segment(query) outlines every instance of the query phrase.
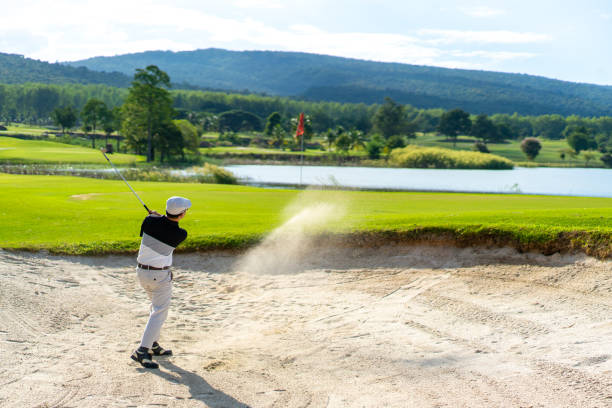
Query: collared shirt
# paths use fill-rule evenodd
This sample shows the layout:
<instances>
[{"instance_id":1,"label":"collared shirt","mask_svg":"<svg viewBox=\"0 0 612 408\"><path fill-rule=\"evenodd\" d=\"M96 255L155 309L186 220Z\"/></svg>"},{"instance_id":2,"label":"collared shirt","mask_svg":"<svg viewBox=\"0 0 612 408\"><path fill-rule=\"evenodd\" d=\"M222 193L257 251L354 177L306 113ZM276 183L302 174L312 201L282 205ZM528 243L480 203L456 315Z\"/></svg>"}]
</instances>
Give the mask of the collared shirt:
<instances>
[{"instance_id":1,"label":"collared shirt","mask_svg":"<svg viewBox=\"0 0 612 408\"><path fill-rule=\"evenodd\" d=\"M137 259L138 263L160 268L172 265L172 255L175 248L187 238L187 231L179 227L178 222L170 220L164 216L149 215L144 220L141 227L140 235L142 238L140 248Z\"/></svg>"}]
</instances>

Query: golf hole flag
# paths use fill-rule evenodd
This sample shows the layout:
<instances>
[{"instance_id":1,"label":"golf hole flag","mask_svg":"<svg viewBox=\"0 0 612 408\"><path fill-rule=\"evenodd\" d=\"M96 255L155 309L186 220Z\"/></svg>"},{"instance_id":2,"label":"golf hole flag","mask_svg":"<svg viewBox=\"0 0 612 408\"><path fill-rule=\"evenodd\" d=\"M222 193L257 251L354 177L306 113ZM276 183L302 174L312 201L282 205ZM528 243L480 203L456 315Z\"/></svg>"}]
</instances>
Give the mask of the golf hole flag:
<instances>
[{"instance_id":1,"label":"golf hole flag","mask_svg":"<svg viewBox=\"0 0 612 408\"><path fill-rule=\"evenodd\" d=\"M300 113L300 114L296 131L295 137L295 141L298 142L299 142L300 138L304 133L304 113Z\"/></svg>"}]
</instances>

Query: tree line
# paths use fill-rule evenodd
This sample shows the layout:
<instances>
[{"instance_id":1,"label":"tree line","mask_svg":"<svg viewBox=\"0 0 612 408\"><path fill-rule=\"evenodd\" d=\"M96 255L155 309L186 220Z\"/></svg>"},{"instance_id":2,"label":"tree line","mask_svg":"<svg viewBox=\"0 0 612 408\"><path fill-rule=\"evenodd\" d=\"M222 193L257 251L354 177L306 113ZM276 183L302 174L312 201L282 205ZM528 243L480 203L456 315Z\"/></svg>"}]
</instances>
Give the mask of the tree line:
<instances>
[{"instance_id":1,"label":"tree line","mask_svg":"<svg viewBox=\"0 0 612 408\"><path fill-rule=\"evenodd\" d=\"M479 150L486 151L486 144L507 140L540 137L551 139L567 139L574 152L597 149L603 152L612 151L612 116L590 117L551 115L527 116L515 114L474 115L459 109L420 109L397 103L388 97L383 104L375 105L305 101L287 98L205 91L171 90L169 76L154 65L137 70L131 87L127 89L98 85L48 85L40 84L0 85L0 118L5 122L21 122L47 125L53 123L61 127L63 131L80 125L86 133L102 130L108 135L119 130L127 139L129 148L138 153L145 153L150 161L155 157L156 147L161 160L183 155L185 146L196 153L199 132L214 131L224 134L246 131L260 132L272 139L275 146L280 146L287 135L295 130L295 119L300 112L306 112L307 138L317 133L323 138L329 150L332 146L341 151L363 145L373 158L385 149L401 147L418 132L439 132L455 142L460 135L470 135L482 141L477 146ZM147 110L153 103L157 104L155 110ZM143 114L145 119L134 120Z\"/></svg>"}]
</instances>

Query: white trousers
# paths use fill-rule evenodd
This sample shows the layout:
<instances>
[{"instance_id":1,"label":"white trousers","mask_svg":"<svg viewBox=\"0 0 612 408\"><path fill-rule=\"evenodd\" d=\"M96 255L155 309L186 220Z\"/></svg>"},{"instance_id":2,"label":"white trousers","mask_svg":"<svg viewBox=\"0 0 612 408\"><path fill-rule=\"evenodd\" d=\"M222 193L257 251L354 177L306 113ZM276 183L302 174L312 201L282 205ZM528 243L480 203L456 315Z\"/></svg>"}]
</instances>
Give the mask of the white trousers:
<instances>
[{"instance_id":1,"label":"white trousers","mask_svg":"<svg viewBox=\"0 0 612 408\"><path fill-rule=\"evenodd\" d=\"M142 338L140 346L145 347L150 349L155 341L159 340L161 329L168 314L170 304L172 289L172 282L170 270L150 270L137 268L137 276L141 286L144 288L151 302L149 318Z\"/></svg>"}]
</instances>

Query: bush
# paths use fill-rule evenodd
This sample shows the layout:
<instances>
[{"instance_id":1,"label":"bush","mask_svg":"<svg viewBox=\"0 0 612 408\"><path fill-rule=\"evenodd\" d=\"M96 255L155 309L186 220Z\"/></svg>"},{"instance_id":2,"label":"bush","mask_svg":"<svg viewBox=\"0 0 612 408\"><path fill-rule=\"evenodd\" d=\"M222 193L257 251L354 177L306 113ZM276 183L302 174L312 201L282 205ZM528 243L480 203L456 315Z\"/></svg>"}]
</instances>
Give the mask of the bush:
<instances>
[{"instance_id":1,"label":"bush","mask_svg":"<svg viewBox=\"0 0 612 408\"><path fill-rule=\"evenodd\" d=\"M205 182L221 184L237 184L237 180L233 173L218 166L207 163L205 163L203 167L194 167L190 168L198 175L199 182Z\"/></svg>"},{"instance_id":2,"label":"bush","mask_svg":"<svg viewBox=\"0 0 612 408\"><path fill-rule=\"evenodd\" d=\"M230 172L217 166L207 163L202 167L193 167L189 169L195 173L195 176L185 175L179 174L171 169L154 167L145 169L135 168L121 168L121 173L125 179L130 180L157 182L213 183L222 184L237 184L237 178ZM86 168L75 168L71 166L66 167L58 166L34 165L18 165L0 164L0 172L9 174L40 175L65 175L103 179L118 179L116 173L111 171L98 170L98 171Z\"/></svg>"},{"instance_id":3,"label":"bush","mask_svg":"<svg viewBox=\"0 0 612 408\"><path fill-rule=\"evenodd\" d=\"M481 142L483 141L479 141L475 143L473 147L473 150L481 153L490 153L490 152L486 144L487 143Z\"/></svg>"},{"instance_id":4,"label":"bush","mask_svg":"<svg viewBox=\"0 0 612 408\"><path fill-rule=\"evenodd\" d=\"M607 167L612 168L612 156L610 153L606 153L601 156L600 159L604 164Z\"/></svg>"},{"instance_id":5,"label":"bush","mask_svg":"<svg viewBox=\"0 0 612 408\"><path fill-rule=\"evenodd\" d=\"M406 143L403 137L399 135L395 135L390 137L387 141L386 146L391 150L399 148L402 148L406 146Z\"/></svg>"},{"instance_id":6,"label":"bush","mask_svg":"<svg viewBox=\"0 0 612 408\"><path fill-rule=\"evenodd\" d=\"M379 159L383 148L383 144L376 140L370 140L366 145L365 147L368 154L368 158L373 159Z\"/></svg>"},{"instance_id":7,"label":"bush","mask_svg":"<svg viewBox=\"0 0 612 408\"><path fill-rule=\"evenodd\" d=\"M542 147L539 139L535 138L525 138L521 143L520 147L523 152L529 160L533 160L539 153Z\"/></svg>"},{"instance_id":8,"label":"bush","mask_svg":"<svg viewBox=\"0 0 612 408\"><path fill-rule=\"evenodd\" d=\"M575 150L579 154L582 150L597 149L597 144L594 138L593 138L587 133L580 131L575 131L567 137L567 142L570 147Z\"/></svg>"},{"instance_id":9,"label":"bush","mask_svg":"<svg viewBox=\"0 0 612 408\"><path fill-rule=\"evenodd\" d=\"M390 158L390 163L398 167L417 168L460 169L513 169L513 162L500 156L476 152L462 151L458 151L442 148L410 146L405 148L392 151Z\"/></svg>"}]
</instances>

